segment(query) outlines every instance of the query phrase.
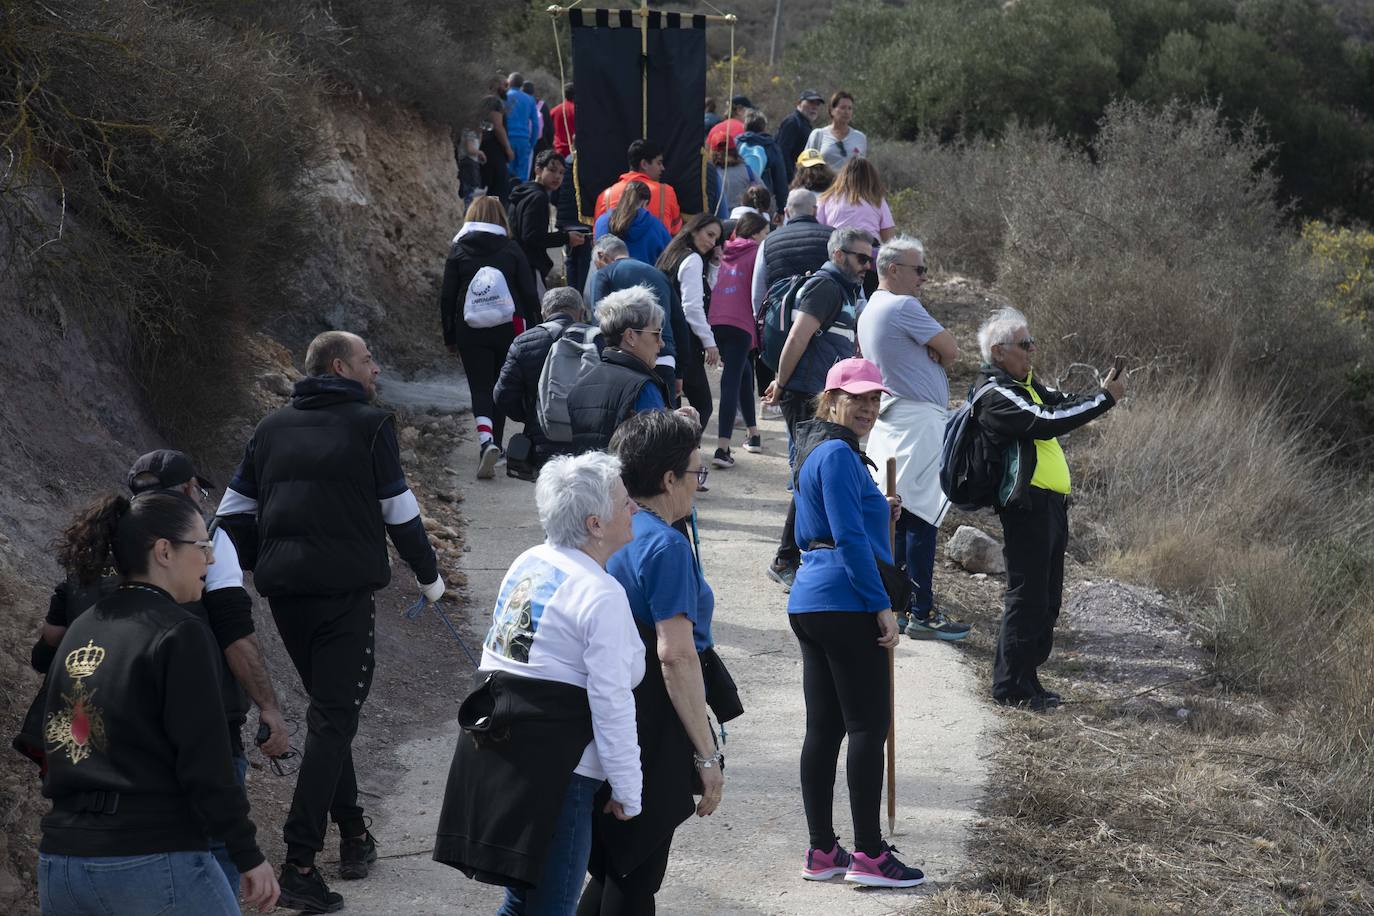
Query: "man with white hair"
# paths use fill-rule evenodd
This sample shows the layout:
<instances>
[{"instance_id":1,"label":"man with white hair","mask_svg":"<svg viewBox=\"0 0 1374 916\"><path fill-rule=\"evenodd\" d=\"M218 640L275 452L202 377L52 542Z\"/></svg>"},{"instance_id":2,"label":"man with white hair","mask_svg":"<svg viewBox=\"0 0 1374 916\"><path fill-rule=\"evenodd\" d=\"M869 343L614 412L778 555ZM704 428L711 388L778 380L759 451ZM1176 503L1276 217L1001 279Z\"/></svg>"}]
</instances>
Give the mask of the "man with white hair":
<instances>
[{"instance_id":1,"label":"man with white hair","mask_svg":"<svg viewBox=\"0 0 1374 916\"><path fill-rule=\"evenodd\" d=\"M761 311L763 302L769 287L778 280L817 270L829 259L827 245L832 229L820 223L816 218L817 194L804 188L795 188L788 193L785 211L785 225L766 237L757 252L751 288L752 300L756 315Z\"/></svg>"},{"instance_id":2,"label":"man with white hair","mask_svg":"<svg viewBox=\"0 0 1374 916\"><path fill-rule=\"evenodd\" d=\"M1064 556L1068 533L1067 510L1072 481L1058 437L1079 428L1113 407L1124 394L1124 385L1114 370L1098 391L1070 397L1047 386L1033 376L1031 365L1036 346L1023 313L1009 307L996 312L979 328L978 339L983 362L978 388L993 385L978 400L975 415L980 426L1007 458L995 508L1002 523L1007 574L1003 620L994 662L992 693L996 703L1042 711L1060 704L1060 696L1042 685L1035 670L1049 658L1062 596Z\"/></svg>"},{"instance_id":3,"label":"man with white hair","mask_svg":"<svg viewBox=\"0 0 1374 916\"><path fill-rule=\"evenodd\" d=\"M598 302L609 294L639 286L646 286L652 291L656 302L664 309L666 317L662 329L661 347L654 364L654 370L667 386L674 403L681 390L680 376L676 362L676 341L686 338L688 331L680 301L676 301L665 274L652 265L630 257L627 244L617 236L608 234L597 240L593 252L593 271L589 277L585 295L589 311L596 317Z\"/></svg>"},{"instance_id":4,"label":"man with white hair","mask_svg":"<svg viewBox=\"0 0 1374 916\"><path fill-rule=\"evenodd\" d=\"M883 397L880 413L868 440L867 454L881 470L889 457L897 459L897 493L902 499L894 561L904 567L914 586L910 617L898 617L898 629L913 639L960 640L968 635L970 626L946 618L934 605L933 574L938 527L949 505L939 483L939 461L949 401L947 368L959 355L954 337L931 316L918 298L927 280L924 248L919 240L900 234L882 245L876 261L880 284L863 311L858 329L861 352L881 370L884 385L893 393Z\"/></svg>"}]
</instances>

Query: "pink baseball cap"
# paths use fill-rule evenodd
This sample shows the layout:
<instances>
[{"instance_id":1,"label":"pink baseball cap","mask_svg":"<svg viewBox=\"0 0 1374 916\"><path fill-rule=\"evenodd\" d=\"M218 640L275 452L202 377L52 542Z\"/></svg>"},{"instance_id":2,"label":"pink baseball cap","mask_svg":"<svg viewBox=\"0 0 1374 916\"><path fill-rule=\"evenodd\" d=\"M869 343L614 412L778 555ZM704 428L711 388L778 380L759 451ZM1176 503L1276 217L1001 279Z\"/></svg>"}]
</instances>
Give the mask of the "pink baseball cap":
<instances>
[{"instance_id":1,"label":"pink baseball cap","mask_svg":"<svg viewBox=\"0 0 1374 916\"><path fill-rule=\"evenodd\" d=\"M881 372L875 364L863 358L849 358L835 363L828 372L825 385L825 390L839 389L851 394L861 394L873 391L881 391L887 394L893 394L883 383Z\"/></svg>"}]
</instances>

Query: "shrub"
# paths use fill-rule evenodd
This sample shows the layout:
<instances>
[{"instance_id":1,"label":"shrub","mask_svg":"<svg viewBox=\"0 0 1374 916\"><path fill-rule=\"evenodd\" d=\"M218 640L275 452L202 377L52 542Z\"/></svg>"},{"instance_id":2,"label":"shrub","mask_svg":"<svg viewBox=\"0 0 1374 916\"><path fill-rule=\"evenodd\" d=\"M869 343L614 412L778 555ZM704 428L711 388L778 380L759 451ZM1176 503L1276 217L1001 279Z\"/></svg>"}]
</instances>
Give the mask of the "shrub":
<instances>
[{"instance_id":1,"label":"shrub","mask_svg":"<svg viewBox=\"0 0 1374 916\"><path fill-rule=\"evenodd\" d=\"M1331 271L1332 277L1324 302L1345 320L1358 323L1365 333L1369 333L1370 312L1374 309L1374 231L1333 226L1319 221L1310 221L1303 226L1302 235L1316 261Z\"/></svg>"}]
</instances>

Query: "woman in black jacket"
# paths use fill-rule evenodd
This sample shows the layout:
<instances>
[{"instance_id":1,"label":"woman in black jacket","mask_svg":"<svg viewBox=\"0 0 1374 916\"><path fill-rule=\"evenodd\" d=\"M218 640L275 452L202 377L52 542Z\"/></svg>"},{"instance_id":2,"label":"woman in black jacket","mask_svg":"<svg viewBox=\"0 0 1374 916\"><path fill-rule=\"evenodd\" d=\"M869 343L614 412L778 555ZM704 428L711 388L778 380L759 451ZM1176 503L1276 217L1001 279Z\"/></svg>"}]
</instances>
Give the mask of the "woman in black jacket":
<instances>
[{"instance_id":1,"label":"woman in black jacket","mask_svg":"<svg viewBox=\"0 0 1374 916\"><path fill-rule=\"evenodd\" d=\"M494 196L476 198L466 213L464 225L455 237L446 262L440 304L444 341L450 352L458 354L469 382L479 442L478 479L491 479L502 452L504 417L496 408L493 391L510 345L516 336L539 322L540 306L529 262L519 245L510 238L510 228L504 208Z\"/></svg>"},{"instance_id":2,"label":"woman in black jacket","mask_svg":"<svg viewBox=\"0 0 1374 916\"><path fill-rule=\"evenodd\" d=\"M121 580L117 589L72 623L59 645L47 693L44 733L48 764L42 792L54 805L42 821L38 884L44 914L238 914L237 890L248 904L267 910L276 904L279 891L272 869L257 846L246 795L236 781L223 714L212 638L206 625L178 604L199 599L214 550L200 511L186 495L161 489L129 499L111 495L86 512L65 533L60 560L84 585L96 582L111 558ZM233 890L209 850L209 837L221 837L241 875L240 888Z\"/></svg>"}]
</instances>

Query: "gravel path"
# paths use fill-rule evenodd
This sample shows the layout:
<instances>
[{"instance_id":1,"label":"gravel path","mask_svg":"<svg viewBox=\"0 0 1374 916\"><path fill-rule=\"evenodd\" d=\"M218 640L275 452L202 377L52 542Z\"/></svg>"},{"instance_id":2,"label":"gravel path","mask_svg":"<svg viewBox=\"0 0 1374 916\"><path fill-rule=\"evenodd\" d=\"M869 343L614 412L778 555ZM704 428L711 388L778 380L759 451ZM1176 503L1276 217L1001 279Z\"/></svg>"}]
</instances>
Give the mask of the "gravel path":
<instances>
[{"instance_id":1,"label":"gravel path","mask_svg":"<svg viewBox=\"0 0 1374 916\"><path fill-rule=\"evenodd\" d=\"M950 646L904 640L897 652L898 818L893 844L931 876L927 887L910 891L860 890L836 881L820 885L798 878L806 837L797 770L804 725L799 653L785 618L786 595L764 573L786 510L786 452L782 422L764 421L765 454L751 455L736 448L737 466L712 472L709 492L698 501L704 567L718 597L713 634L740 688L747 714L727 727L728 780L723 805L712 818L689 820L677 831L668 877L658 898L660 913L763 914L877 914L907 911L963 866L965 832L981 793L986 771L982 756L993 713L978 697L972 671ZM457 729L452 721L400 744L398 758L405 772L387 797L369 806L384 856L366 881L337 883L351 913L462 914L495 912L501 893L432 861L429 852ZM466 618L473 634L484 633L501 576L517 554L542 538L534 511L532 485L511 479L472 481L476 447L465 441L452 457L463 483L470 603ZM850 839L842 757L835 820L845 842Z\"/></svg>"}]
</instances>

